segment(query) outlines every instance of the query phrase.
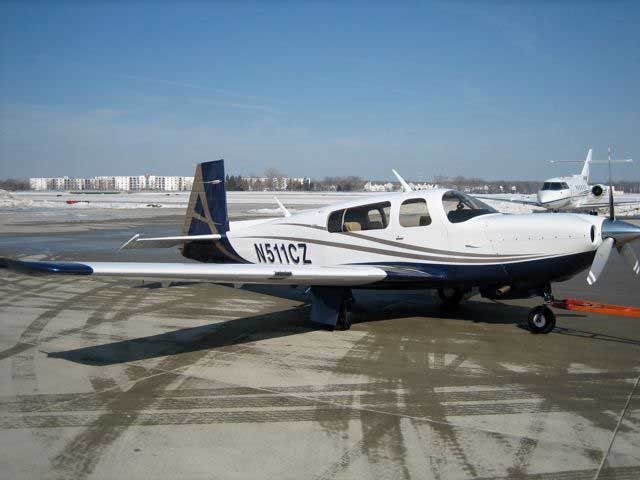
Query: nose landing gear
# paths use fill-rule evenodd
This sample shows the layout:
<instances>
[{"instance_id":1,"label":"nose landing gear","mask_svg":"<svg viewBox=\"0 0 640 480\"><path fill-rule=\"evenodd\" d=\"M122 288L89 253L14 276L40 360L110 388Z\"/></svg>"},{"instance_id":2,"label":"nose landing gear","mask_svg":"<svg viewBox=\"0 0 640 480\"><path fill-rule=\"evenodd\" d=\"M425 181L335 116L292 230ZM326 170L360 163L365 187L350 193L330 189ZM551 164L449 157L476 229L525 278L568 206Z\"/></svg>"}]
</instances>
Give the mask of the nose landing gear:
<instances>
[{"instance_id":1,"label":"nose landing gear","mask_svg":"<svg viewBox=\"0 0 640 480\"><path fill-rule=\"evenodd\" d=\"M556 324L556 316L548 305L552 304L554 300L550 285L546 285L543 296L544 298L545 304L536 307L531 310L528 316L528 326L532 334L546 334L551 332L554 328Z\"/></svg>"}]
</instances>

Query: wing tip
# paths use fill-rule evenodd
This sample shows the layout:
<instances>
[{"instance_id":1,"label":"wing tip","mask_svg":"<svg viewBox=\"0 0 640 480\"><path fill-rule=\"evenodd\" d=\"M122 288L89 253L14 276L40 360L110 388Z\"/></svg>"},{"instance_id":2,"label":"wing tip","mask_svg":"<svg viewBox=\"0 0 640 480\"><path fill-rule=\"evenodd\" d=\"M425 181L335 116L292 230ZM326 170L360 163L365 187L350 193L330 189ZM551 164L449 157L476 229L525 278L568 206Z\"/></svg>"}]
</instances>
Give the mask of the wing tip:
<instances>
[{"instance_id":1,"label":"wing tip","mask_svg":"<svg viewBox=\"0 0 640 480\"><path fill-rule=\"evenodd\" d=\"M93 268L86 264L73 262L52 262L16 260L8 258L0 258L0 268L6 268L14 272L33 275L44 274L59 274L82 275L90 275L94 273Z\"/></svg>"}]
</instances>

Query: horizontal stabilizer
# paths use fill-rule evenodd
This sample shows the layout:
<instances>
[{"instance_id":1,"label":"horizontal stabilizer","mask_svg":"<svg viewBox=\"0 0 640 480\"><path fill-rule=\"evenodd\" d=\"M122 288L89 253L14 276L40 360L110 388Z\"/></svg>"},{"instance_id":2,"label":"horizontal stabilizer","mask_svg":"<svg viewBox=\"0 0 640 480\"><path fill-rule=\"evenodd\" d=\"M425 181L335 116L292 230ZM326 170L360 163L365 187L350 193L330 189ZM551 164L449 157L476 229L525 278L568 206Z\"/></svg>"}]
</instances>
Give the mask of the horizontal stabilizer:
<instances>
[{"instance_id":1,"label":"horizontal stabilizer","mask_svg":"<svg viewBox=\"0 0 640 480\"><path fill-rule=\"evenodd\" d=\"M140 238L140 234L136 234L121 246L118 251L126 249L149 248L168 248L181 245L189 241L211 241L220 240L223 236L219 234L189 235L185 236L157 237Z\"/></svg>"}]
</instances>

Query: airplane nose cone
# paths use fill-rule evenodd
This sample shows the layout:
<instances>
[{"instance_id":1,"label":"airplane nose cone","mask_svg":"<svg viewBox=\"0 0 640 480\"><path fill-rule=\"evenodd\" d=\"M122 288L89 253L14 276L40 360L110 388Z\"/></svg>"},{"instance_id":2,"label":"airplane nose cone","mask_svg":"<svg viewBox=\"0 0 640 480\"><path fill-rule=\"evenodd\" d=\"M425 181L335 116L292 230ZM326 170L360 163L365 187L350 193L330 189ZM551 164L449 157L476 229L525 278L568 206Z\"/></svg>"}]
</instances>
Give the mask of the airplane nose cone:
<instances>
[{"instance_id":1,"label":"airplane nose cone","mask_svg":"<svg viewBox=\"0 0 640 480\"><path fill-rule=\"evenodd\" d=\"M602 225L602 239L613 238L617 244L623 244L634 240L640 237L640 226L619 220L615 220L605 219Z\"/></svg>"},{"instance_id":2,"label":"airplane nose cone","mask_svg":"<svg viewBox=\"0 0 640 480\"><path fill-rule=\"evenodd\" d=\"M549 201L549 197L546 192L540 191L538 191L537 196L538 202L541 203L545 203Z\"/></svg>"}]
</instances>

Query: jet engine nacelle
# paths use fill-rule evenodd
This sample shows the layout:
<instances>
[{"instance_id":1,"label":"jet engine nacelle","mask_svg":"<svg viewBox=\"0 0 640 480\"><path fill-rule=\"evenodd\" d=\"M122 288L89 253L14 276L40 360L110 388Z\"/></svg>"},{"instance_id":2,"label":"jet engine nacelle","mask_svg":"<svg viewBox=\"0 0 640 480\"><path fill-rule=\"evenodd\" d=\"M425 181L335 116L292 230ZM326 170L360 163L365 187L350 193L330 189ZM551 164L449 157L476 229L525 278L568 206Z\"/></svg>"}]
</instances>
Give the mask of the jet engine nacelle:
<instances>
[{"instance_id":1,"label":"jet engine nacelle","mask_svg":"<svg viewBox=\"0 0 640 480\"><path fill-rule=\"evenodd\" d=\"M605 191L606 187L602 185L594 185L591 190L592 195L596 197L600 197Z\"/></svg>"}]
</instances>

